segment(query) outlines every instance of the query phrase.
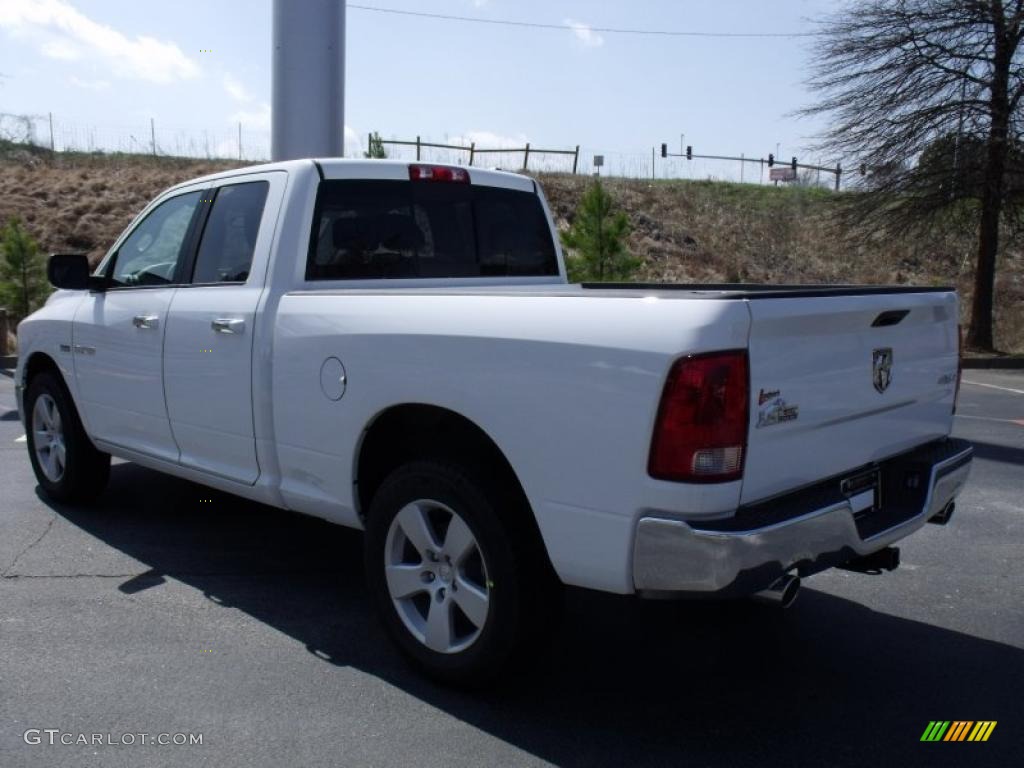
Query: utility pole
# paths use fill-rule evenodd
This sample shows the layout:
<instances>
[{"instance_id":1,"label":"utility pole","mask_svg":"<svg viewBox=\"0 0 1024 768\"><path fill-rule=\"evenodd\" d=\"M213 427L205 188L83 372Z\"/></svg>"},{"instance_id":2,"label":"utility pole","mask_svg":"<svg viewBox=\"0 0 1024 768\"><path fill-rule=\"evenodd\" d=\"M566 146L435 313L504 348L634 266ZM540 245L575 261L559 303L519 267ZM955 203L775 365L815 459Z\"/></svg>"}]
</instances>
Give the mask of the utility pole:
<instances>
[{"instance_id":1,"label":"utility pole","mask_svg":"<svg viewBox=\"0 0 1024 768\"><path fill-rule=\"evenodd\" d=\"M651 168L652 174L652 180L656 179L655 178L655 149L656 148L652 147L652 164Z\"/></svg>"},{"instance_id":2,"label":"utility pole","mask_svg":"<svg viewBox=\"0 0 1024 768\"><path fill-rule=\"evenodd\" d=\"M238 126L238 158L241 162L243 158L242 143L242 126L240 120Z\"/></svg>"},{"instance_id":3,"label":"utility pole","mask_svg":"<svg viewBox=\"0 0 1024 768\"><path fill-rule=\"evenodd\" d=\"M52 111L49 114L49 121L50 143L51 153L55 152L55 148L54 133Z\"/></svg>"},{"instance_id":4,"label":"utility pole","mask_svg":"<svg viewBox=\"0 0 1024 768\"><path fill-rule=\"evenodd\" d=\"M740 174L740 182L743 183L744 181L744 176L745 154L741 152L740 169L741 173Z\"/></svg>"},{"instance_id":5,"label":"utility pole","mask_svg":"<svg viewBox=\"0 0 1024 768\"><path fill-rule=\"evenodd\" d=\"M155 138L155 123L154 118L151 118L151 141L152 153L155 158L157 156L157 152Z\"/></svg>"},{"instance_id":6,"label":"utility pole","mask_svg":"<svg viewBox=\"0 0 1024 768\"><path fill-rule=\"evenodd\" d=\"M304 0L300 11L296 10L296 3L285 0L272 0L272 161L310 157L339 157L344 155L344 78L346 4L344 0Z\"/></svg>"}]
</instances>

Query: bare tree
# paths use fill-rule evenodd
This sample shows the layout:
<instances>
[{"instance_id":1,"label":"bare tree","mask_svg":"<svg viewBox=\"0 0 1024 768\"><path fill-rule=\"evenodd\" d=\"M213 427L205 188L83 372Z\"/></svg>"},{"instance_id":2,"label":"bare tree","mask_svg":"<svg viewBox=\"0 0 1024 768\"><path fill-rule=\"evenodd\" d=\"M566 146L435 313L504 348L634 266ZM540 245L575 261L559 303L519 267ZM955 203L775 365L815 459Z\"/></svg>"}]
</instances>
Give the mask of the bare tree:
<instances>
[{"instance_id":1,"label":"bare tree","mask_svg":"<svg viewBox=\"0 0 1024 768\"><path fill-rule=\"evenodd\" d=\"M967 198L977 201L978 245L968 345L982 349L993 349L993 299L1000 227L1006 196L1011 145L1016 145L1024 124L1021 101L1024 96L1024 53L1021 46L1024 17L1024 0L858 0L823 23L813 56L814 73L808 84L821 98L802 114L829 116L832 125L822 137L822 144L871 168L887 169L866 185L872 192L855 196L852 210L864 226L916 225Z\"/></svg>"}]
</instances>

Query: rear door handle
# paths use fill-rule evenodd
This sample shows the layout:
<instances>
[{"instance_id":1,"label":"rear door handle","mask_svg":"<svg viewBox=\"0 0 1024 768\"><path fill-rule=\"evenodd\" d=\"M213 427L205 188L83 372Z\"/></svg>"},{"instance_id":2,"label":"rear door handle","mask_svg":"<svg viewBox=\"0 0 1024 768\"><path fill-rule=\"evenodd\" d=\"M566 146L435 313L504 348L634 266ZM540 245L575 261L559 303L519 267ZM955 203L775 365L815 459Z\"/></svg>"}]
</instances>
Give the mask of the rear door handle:
<instances>
[{"instance_id":1,"label":"rear door handle","mask_svg":"<svg viewBox=\"0 0 1024 768\"><path fill-rule=\"evenodd\" d=\"M133 324L136 328L143 329L154 329L159 327L159 317L156 315L136 315L133 319Z\"/></svg>"},{"instance_id":2,"label":"rear door handle","mask_svg":"<svg viewBox=\"0 0 1024 768\"><path fill-rule=\"evenodd\" d=\"M216 333L233 334L239 334L244 333L245 327L245 320L237 318L218 318L211 321L211 327Z\"/></svg>"}]
</instances>

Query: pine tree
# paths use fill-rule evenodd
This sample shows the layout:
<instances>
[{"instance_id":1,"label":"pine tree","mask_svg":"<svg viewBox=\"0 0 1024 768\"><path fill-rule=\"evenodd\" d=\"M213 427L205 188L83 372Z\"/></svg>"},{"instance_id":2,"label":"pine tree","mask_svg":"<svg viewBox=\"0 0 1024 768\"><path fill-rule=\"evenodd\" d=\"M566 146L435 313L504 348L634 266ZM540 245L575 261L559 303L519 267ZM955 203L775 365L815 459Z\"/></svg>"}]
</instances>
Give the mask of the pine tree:
<instances>
[{"instance_id":1,"label":"pine tree","mask_svg":"<svg viewBox=\"0 0 1024 768\"><path fill-rule=\"evenodd\" d=\"M16 219L12 218L0 233L0 304L11 310L16 318L22 319L40 306L50 292L46 276L46 268L36 243Z\"/></svg>"},{"instance_id":2,"label":"pine tree","mask_svg":"<svg viewBox=\"0 0 1024 768\"><path fill-rule=\"evenodd\" d=\"M378 132L372 132L369 136L369 143L367 151L364 154L365 157L371 159L385 159L388 157L381 137Z\"/></svg>"},{"instance_id":3,"label":"pine tree","mask_svg":"<svg viewBox=\"0 0 1024 768\"><path fill-rule=\"evenodd\" d=\"M562 244L570 253L567 258L567 268L571 282L597 281L628 281L642 262L630 254L626 247L625 240L631 229L625 213L614 210L614 201L599 180L595 180L582 197L571 228L561 235Z\"/></svg>"}]
</instances>

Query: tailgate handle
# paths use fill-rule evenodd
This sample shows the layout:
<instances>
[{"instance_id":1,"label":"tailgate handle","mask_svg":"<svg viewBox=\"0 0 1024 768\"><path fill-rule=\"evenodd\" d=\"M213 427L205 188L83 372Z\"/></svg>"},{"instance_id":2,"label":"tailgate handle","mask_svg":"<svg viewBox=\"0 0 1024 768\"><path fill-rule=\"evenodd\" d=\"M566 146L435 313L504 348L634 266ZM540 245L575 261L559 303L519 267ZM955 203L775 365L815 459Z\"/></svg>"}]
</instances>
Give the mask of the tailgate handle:
<instances>
[{"instance_id":1,"label":"tailgate handle","mask_svg":"<svg viewBox=\"0 0 1024 768\"><path fill-rule=\"evenodd\" d=\"M908 315L910 310L902 309L904 310L892 310L883 312L878 315L872 323L872 327L883 327L896 325L900 322Z\"/></svg>"}]
</instances>

